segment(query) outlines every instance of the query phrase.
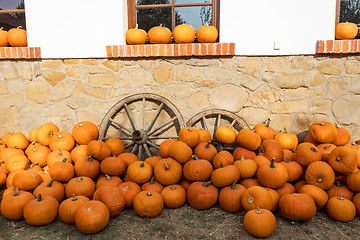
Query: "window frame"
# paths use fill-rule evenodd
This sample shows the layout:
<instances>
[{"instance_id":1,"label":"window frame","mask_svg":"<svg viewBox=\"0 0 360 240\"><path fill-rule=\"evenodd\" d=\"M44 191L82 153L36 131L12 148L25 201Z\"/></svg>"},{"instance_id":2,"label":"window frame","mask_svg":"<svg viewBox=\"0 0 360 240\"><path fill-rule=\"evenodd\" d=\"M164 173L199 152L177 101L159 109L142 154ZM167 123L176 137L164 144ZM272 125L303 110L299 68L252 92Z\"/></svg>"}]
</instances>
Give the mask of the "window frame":
<instances>
[{"instance_id":1,"label":"window frame","mask_svg":"<svg viewBox=\"0 0 360 240\"><path fill-rule=\"evenodd\" d=\"M139 8L146 8L150 5L144 5L140 7L137 7L135 1L137 0L127 0L128 23L128 28L135 28L136 24L136 9ZM212 16L213 20L212 25L216 27L219 33L220 31L219 25L220 5L220 0L212 0L212 3L208 5L212 6ZM202 6L205 4L174 4L175 0L172 0L172 4L161 4L151 5L153 7L159 7L164 5L170 7L172 7L172 13L174 16L174 7L195 6ZM171 31L173 31L174 25L174 17L172 17L173 20L172 27Z\"/></svg>"},{"instance_id":2,"label":"window frame","mask_svg":"<svg viewBox=\"0 0 360 240\"><path fill-rule=\"evenodd\" d=\"M9 14L14 13L25 13L25 9L7 9L5 10L0 10L0 14L6 14L11 13ZM24 27L26 26L21 26Z\"/></svg>"}]
</instances>

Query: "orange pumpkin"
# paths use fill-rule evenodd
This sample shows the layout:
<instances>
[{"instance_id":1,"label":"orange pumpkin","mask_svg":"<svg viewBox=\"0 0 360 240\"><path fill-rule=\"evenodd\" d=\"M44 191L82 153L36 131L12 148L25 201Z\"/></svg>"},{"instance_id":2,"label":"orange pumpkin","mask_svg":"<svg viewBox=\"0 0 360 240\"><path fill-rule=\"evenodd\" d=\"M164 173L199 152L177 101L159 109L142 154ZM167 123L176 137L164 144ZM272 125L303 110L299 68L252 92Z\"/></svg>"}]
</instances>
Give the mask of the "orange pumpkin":
<instances>
[{"instance_id":1,"label":"orange pumpkin","mask_svg":"<svg viewBox=\"0 0 360 240\"><path fill-rule=\"evenodd\" d=\"M205 26L201 26L197 29L196 33L196 37L199 42L204 43L213 43L217 40L218 36L218 32L215 26L209 26L208 22L206 20Z\"/></svg>"},{"instance_id":2,"label":"orange pumpkin","mask_svg":"<svg viewBox=\"0 0 360 240\"><path fill-rule=\"evenodd\" d=\"M125 36L128 44L143 44L146 42L147 38L147 34L145 30L141 29L138 28L138 24L135 25L137 26L133 29L128 29Z\"/></svg>"},{"instance_id":3,"label":"orange pumpkin","mask_svg":"<svg viewBox=\"0 0 360 240\"><path fill-rule=\"evenodd\" d=\"M174 41L177 43L191 43L194 41L195 37L195 31L193 27L191 25L187 24L181 24L179 25L178 25L174 28L173 33Z\"/></svg>"},{"instance_id":4,"label":"orange pumpkin","mask_svg":"<svg viewBox=\"0 0 360 240\"><path fill-rule=\"evenodd\" d=\"M351 39L355 38L358 32L358 28L356 24L354 23L344 22L346 23L338 23L335 27L335 38L338 39L342 40L345 39Z\"/></svg>"},{"instance_id":5,"label":"orange pumpkin","mask_svg":"<svg viewBox=\"0 0 360 240\"><path fill-rule=\"evenodd\" d=\"M22 26L18 26L20 27L10 29L8 32L8 40L10 45L14 47L26 47L27 45L27 34L26 30L22 29Z\"/></svg>"},{"instance_id":6,"label":"orange pumpkin","mask_svg":"<svg viewBox=\"0 0 360 240\"><path fill-rule=\"evenodd\" d=\"M171 32L167 27L163 27L161 23L160 26L152 27L148 32L148 39L150 43L159 44L166 44L170 42L172 36Z\"/></svg>"},{"instance_id":7,"label":"orange pumpkin","mask_svg":"<svg viewBox=\"0 0 360 240\"><path fill-rule=\"evenodd\" d=\"M0 47L7 47L9 43L8 42L8 33L5 29L4 31L2 26L0 29Z\"/></svg>"}]
</instances>

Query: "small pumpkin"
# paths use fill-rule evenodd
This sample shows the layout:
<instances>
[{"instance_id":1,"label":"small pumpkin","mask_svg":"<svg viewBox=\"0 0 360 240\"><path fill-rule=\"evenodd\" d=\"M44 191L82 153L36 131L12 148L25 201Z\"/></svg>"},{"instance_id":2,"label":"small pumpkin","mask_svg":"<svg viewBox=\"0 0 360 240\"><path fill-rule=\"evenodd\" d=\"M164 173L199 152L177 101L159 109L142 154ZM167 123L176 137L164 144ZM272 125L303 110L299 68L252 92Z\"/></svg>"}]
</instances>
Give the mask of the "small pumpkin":
<instances>
[{"instance_id":1,"label":"small pumpkin","mask_svg":"<svg viewBox=\"0 0 360 240\"><path fill-rule=\"evenodd\" d=\"M105 228L109 221L110 215L109 211L106 205L100 201L96 200L91 200L84 203L83 205L79 207L75 214L75 225L79 231L85 234L93 234L97 233L101 231Z\"/></svg>"},{"instance_id":2,"label":"small pumpkin","mask_svg":"<svg viewBox=\"0 0 360 240\"><path fill-rule=\"evenodd\" d=\"M167 27L163 27L161 23L159 26L152 27L148 32L148 39L150 43L159 44L166 44L170 42L172 35L171 31Z\"/></svg>"},{"instance_id":3,"label":"small pumpkin","mask_svg":"<svg viewBox=\"0 0 360 240\"><path fill-rule=\"evenodd\" d=\"M76 175L79 176L85 176L89 177L93 179L97 178L100 174L100 163L95 159L94 159L90 156L88 157L79 158L76 162L74 166L74 170Z\"/></svg>"},{"instance_id":4,"label":"small pumpkin","mask_svg":"<svg viewBox=\"0 0 360 240\"><path fill-rule=\"evenodd\" d=\"M126 165L125 161L122 160L124 159L117 157L106 157L100 164L101 173L115 176L119 176L122 174L126 171Z\"/></svg>"},{"instance_id":5,"label":"small pumpkin","mask_svg":"<svg viewBox=\"0 0 360 240\"><path fill-rule=\"evenodd\" d=\"M82 206L85 202L89 201L91 200L84 196L77 196L73 195L72 197L65 200L60 204L59 209L59 216L62 221L68 224L74 224L75 222L75 215L78 208Z\"/></svg>"},{"instance_id":6,"label":"small pumpkin","mask_svg":"<svg viewBox=\"0 0 360 240\"><path fill-rule=\"evenodd\" d=\"M210 178L212 171L213 173L213 168L210 162L206 160L202 159L195 158L195 160L191 160L185 163L183 167L183 175L187 180L192 181L206 181Z\"/></svg>"},{"instance_id":7,"label":"small pumpkin","mask_svg":"<svg viewBox=\"0 0 360 240\"><path fill-rule=\"evenodd\" d=\"M274 162L275 158L273 158L270 165L264 164L259 167L257 171L257 178L260 184L266 187L274 188L279 188L281 187L287 182L288 178L288 173L286 168L282 165Z\"/></svg>"},{"instance_id":8,"label":"small pumpkin","mask_svg":"<svg viewBox=\"0 0 360 240\"><path fill-rule=\"evenodd\" d=\"M34 195L29 192L21 190L14 188L14 192L10 193L5 196L3 194L3 197L1 203L1 212L4 217L10 220L14 221L21 220L24 218L23 211L25 205L30 201L35 199Z\"/></svg>"},{"instance_id":9,"label":"small pumpkin","mask_svg":"<svg viewBox=\"0 0 360 240\"><path fill-rule=\"evenodd\" d=\"M351 39L355 38L358 32L358 28L356 24L354 23L347 22L344 22L336 24L335 29L335 38L341 40L347 39Z\"/></svg>"},{"instance_id":10,"label":"small pumpkin","mask_svg":"<svg viewBox=\"0 0 360 240\"><path fill-rule=\"evenodd\" d=\"M75 141L73 137L70 133L62 131L59 132L53 135L49 141L49 148L53 151L59 149L65 150L70 152L74 147L75 145Z\"/></svg>"},{"instance_id":11,"label":"small pumpkin","mask_svg":"<svg viewBox=\"0 0 360 240\"><path fill-rule=\"evenodd\" d=\"M111 148L111 155L115 156L119 155L119 154L124 152L125 148L125 146L122 140L118 138L110 138L104 142Z\"/></svg>"},{"instance_id":12,"label":"small pumpkin","mask_svg":"<svg viewBox=\"0 0 360 240\"><path fill-rule=\"evenodd\" d=\"M298 138L294 133L288 132L287 131L285 127L283 132L281 132L281 131L275 134L274 139L278 140L281 145L284 149L288 149L290 150L295 149L298 144Z\"/></svg>"},{"instance_id":13,"label":"small pumpkin","mask_svg":"<svg viewBox=\"0 0 360 240\"><path fill-rule=\"evenodd\" d=\"M221 208L228 212L233 213L241 212L243 208L241 200L242 195L246 189L245 187L240 184L236 184L236 181L234 181L231 186L229 186L222 188L219 194L219 203Z\"/></svg>"},{"instance_id":14,"label":"small pumpkin","mask_svg":"<svg viewBox=\"0 0 360 240\"><path fill-rule=\"evenodd\" d=\"M193 127L185 127L181 129L180 130L178 134L178 140L179 140L186 143L188 146L192 148L198 145L200 138L200 134L199 136L198 130Z\"/></svg>"},{"instance_id":15,"label":"small pumpkin","mask_svg":"<svg viewBox=\"0 0 360 240\"><path fill-rule=\"evenodd\" d=\"M88 154L93 157L99 161L101 161L106 158L111 156L111 148L104 142L97 140L91 140L88 144Z\"/></svg>"},{"instance_id":16,"label":"small pumpkin","mask_svg":"<svg viewBox=\"0 0 360 240\"><path fill-rule=\"evenodd\" d=\"M195 37L195 31L193 27L191 25L187 24L180 24L175 27L173 31L173 37L175 42L178 43L191 43L194 41Z\"/></svg>"},{"instance_id":17,"label":"small pumpkin","mask_svg":"<svg viewBox=\"0 0 360 240\"><path fill-rule=\"evenodd\" d=\"M22 26L18 26L17 28L11 28L8 32L8 40L9 44L13 47L26 47L27 45L27 31L23 29L22 30Z\"/></svg>"},{"instance_id":18,"label":"small pumpkin","mask_svg":"<svg viewBox=\"0 0 360 240\"><path fill-rule=\"evenodd\" d=\"M222 150L215 154L215 155L212 160L212 165L213 163L214 168L219 168L221 164L224 166L230 165L234 163L234 156L229 152L225 150Z\"/></svg>"},{"instance_id":19,"label":"small pumpkin","mask_svg":"<svg viewBox=\"0 0 360 240\"><path fill-rule=\"evenodd\" d=\"M144 161L135 161L137 162L133 162L127 169L127 173L129 178L133 181L139 184L142 184L148 182L151 178L153 174L153 170L151 166L147 163Z\"/></svg>"},{"instance_id":20,"label":"small pumpkin","mask_svg":"<svg viewBox=\"0 0 360 240\"><path fill-rule=\"evenodd\" d=\"M158 161L155 166L154 169L154 175L157 180L158 181L165 186L178 183L181 179L182 175L182 165L178 162L175 160L171 158L166 158L166 159Z\"/></svg>"},{"instance_id":21,"label":"small pumpkin","mask_svg":"<svg viewBox=\"0 0 360 240\"><path fill-rule=\"evenodd\" d=\"M281 145L277 140L273 139L265 139L261 144L259 150L259 154L260 156L264 156L270 160L271 161L274 157L274 161L277 163L283 160L283 149Z\"/></svg>"},{"instance_id":22,"label":"small pumpkin","mask_svg":"<svg viewBox=\"0 0 360 240\"><path fill-rule=\"evenodd\" d=\"M209 161L209 162L213 161L214 156L217 154L217 150L216 149L211 143L212 142L199 142L196 146L193 151L194 154L201 159L204 159Z\"/></svg>"},{"instance_id":23,"label":"small pumpkin","mask_svg":"<svg viewBox=\"0 0 360 240\"><path fill-rule=\"evenodd\" d=\"M197 210L203 210L211 208L217 201L219 192L217 188L213 185L212 186L211 181L204 182L200 181L196 181L191 184L187 191L187 201L189 205Z\"/></svg>"},{"instance_id":24,"label":"small pumpkin","mask_svg":"<svg viewBox=\"0 0 360 240\"><path fill-rule=\"evenodd\" d=\"M123 195L125 199L125 207L132 207L133 205L133 201L135 197L141 190L140 186L137 183L130 181L126 182L124 182L119 185L118 187L122 192Z\"/></svg>"},{"instance_id":25,"label":"small pumpkin","mask_svg":"<svg viewBox=\"0 0 360 240\"><path fill-rule=\"evenodd\" d=\"M356 212L356 208L353 202L348 199L342 197L341 193L339 197L334 197L330 198L327 204L327 213L329 217L337 221L342 222L348 222L355 218Z\"/></svg>"},{"instance_id":26,"label":"small pumpkin","mask_svg":"<svg viewBox=\"0 0 360 240\"><path fill-rule=\"evenodd\" d=\"M108 207L110 215L111 218L117 216L121 213L124 208L125 204L125 199L123 195L121 190L118 187L114 186L102 186L95 191L93 196L93 200L98 200L102 202Z\"/></svg>"},{"instance_id":27,"label":"small pumpkin","mask_svg":"<svg viewBox=\"0 0 360 240\"><path fill-rule=\"evenodd\" d=\"M250 150L256 150L260 147L261 141L261 136L256 133L248 129L244 128L238 132L236 139L238 144L241 146ZM265 139L268 140L270 139Z\"/></svg>"},{"instance_id":28,"label":"small pumpkin","mask_svg":"<svg viewBox=\"0 0 360 240\"><path fill-rule=\"evenodd\" d=\"M7 47L9 43L8 40L8 33L5 29L4 31L2 26L0 29L0 47Z\"/></svg>"},{"instance_id":29,"label":"small pumpkin","mask_svg":"<svg viewBox=\"0 0 360 240\"><path fill-rule=\"evenodd\" d=\"M246 211L249 211L258 207L263 208L270 210L273 208L272 197L269 191L263 187L259 186L253 186L246 189L243 194L241 200L243 207Z\"/></svg>"},{"instance_id":30,"label":"small pumpkin","mask_svg":"<svg viewBox=\"0 0 360 240\"><path fill-rule=\"evenodd\" d=\"M291 220L309 220L313 218L315 216L316 212L316 207L315 203L313 199L310 195L303 193L294 193L290 194L286 194L280 198L279 203L279 209L281 216L282 216L286 219Z\"/></svg>"},{"instance_id":31,"label":"small pumpkin","mask_svg":"<svg viewBox=\"0 0 360 240\"><path fill-rule=\"evenodd\" d=\"M245 214L243 222L244 222L244 226L247 232L256 237L261 237L261 238L270 236L274 231L276 227L276 219L272 212L266 209L260 209L258 206L257 209L254 209L249 211Z\"/></svg>"},{"instance_id":32,"label":"small pumpkin","mask_svg":"<svg viewBox=\"0 0 360 240\"><path fill-rule=\"evenodd\" d=\"M238 181L240 178L240 172L237 166L232 165L222 166L221 164L220 168L215 169L212 173L211 176L211 180L212 184L219 188L220 188L231 185L234 181Z\"/></svg>"},{"instance_id":33,"label":"small pumpkin","mask_svg":"<svg viewBox=\"0 0 360 240\"><path fill-rule=\"evenodd\" d=\"M319 143L330 143L334 141L336 139L337 135L337 129L334 124L330 123L331 122L321 121L323 122L319 122L312 124L309 128L309 134L313 140Z\"/></svg>"},{"instance_id":34,"label":"small pumpkin","mask_svg":"<svg viewBox=\"0 0 360 240\"><path fill-rule=\"evenodd\" d=\"M354 171L357 166L357 155L356 151L352 148L344 146L340 146L335 148L330 152L328 160L329 160L329 163L334 170L335 171L339 173L348 174L349 174Z\"/></svg>"},{"instance_id":35,"label":"small pumpkin","mask_svg":"<svg viewBox=\"0 0 360 240\"><path fill-rule=\"evenodd\" d=\"M125 39L126 37L126 42L129 44L144 44L147 40L147 34L145 30L141 29L138 28L138 24L136 24L136 27L132 29L128 29L126 32Z\"/></svg>"},{"instance_id":36,"label":"small pumpkin","mask_svg":"<svg viewBox=\"0 0 360 240\"><path fill-rule=\"evenodd\" d=\"M110 176L106 174L103 176L99 177L96 183L96 189L97 189L102 186L114 186L118 187L123 182L120 177L116 176Z\"/></svg>"},{"instance_id":37,"label":"small pumpkin","mask_svg":"<svg viewBox=\"0 0 360 240\"><path fill-rule=\"evenodd\" d=\"M90 199L92 199L94 193L96 188L96 186L94 182L91 178L83 176L84 177L79 177L71 179L66 185L65 189L65 193L68 198L74 195L74 194L77 196L81 195L86 197Z\"/></svg>"},{"instance_id":38,"label":"small pumpkin","mask_svg":"<svg viewBox=\"0 0 360 240\"><path fill-rule=\"evenodd\" d=\"M57 200L53 197L49 196L42 196L40 193L37 198L30 201L24 206L24 210L23 211L25 220L29 225L40 226L49 224L55 220L58 215L59 204Z\"/></svg>"},{"instance_id":39,"label":"small pumpkin","mask_svg":"<svg viewBox=\"0 0 360 240\"><path fill-rule=\"evenodd\" d=\"M270 139L274 138L274 130L270 125L270 119L268 119L266 123L260 123L255 125L253 129L253 131L259 135L260 135L262 141L266 139Z\"/></svg>"},{"instance_id":40,"label":"small pumpkin","mask_svg":"<svg viewBox=\"0 0 360 240\"><path fill-rule=\"evenodd\" d=\"M160 193L153 191L142 191L135 196L133 203L133 207L137 215L141 216L142 217L155 217L161 214L162 211L164 207L164 202L163 198Z\"/></svg>"},{"instance_id":41,"label":"small pumpkin","mask_svg":"<svg viewBox=\"0 0 360 240\"><path fill-rule=\"evenodd\" d=\"M163 197L165 206L168 208L178 208L184 205L186 201L186 192L185 188L180 185L176 184L174 185L170 185L164 188L161 192L161 196Z\"/></svg>"},{"instance_id":42,"label":"small pumpkin","mask_svg":"<svg viewBox=\"0 0 360 240\"><path fill-rule=\"evenodd\" d=\"M62 183L55 181L52 179L49 181L43 182L35 188L33 193L35 197L38 197L39 194L42 194L44 196L51 196L55 198L58 202L60 204L64 199L65 193L65 189Z\"/></svg>"},{"instance_id":43,"label":"small pumpkin","mask_svg":"<svg viewBox=\"0 0 360 240\"><path fill-rule=\"evenodd\" d=\"M308 184L304 184L300 189L299 193L304 193L308 194L312 197L315 202L317 210L319 210L323 209L326 205L329 198L327 193L322 189L314 185Z\"/></svg>"},{"instance_id":44,"label":"small pumpkin","mask_svg":"<svg viewBox=\"0 0 360 240\"><path fill-rule=\"evenodd\" d=\"M225 125L221 125L216 129L215 133L216 139L222 143L227 144L232 144L236 139L238 133L236 131L232 126Z\"/></svg>"},{"instance_id":45,"label":"small pumpkin","mask_svg":"<svg viewBox=\"0 0 360 240\"><path fill-rule=\"evenodd\" d=\"M218 36L218 30L213 26L209 26L208 22L206 20L205 26L201 26L197 29L196 33L196 37L199 42L204 43L213 43L217 40Z\"/></svg>"},{"instance_id":46,"label":"small pumpkin","mask_svg":"<svg viewBox=\"0 0 360 240\"><path fill-rule=\"evenodd\" d=\"M52 136L58 132L59 132L59 129L55 124L51 123L45 123L39 127L39 129L36 134L36 138L38 142L42 145L47 146L49 145L49 142Z\"/></svg>"},{"instance_id":47,"label":"small pumpkin","mask_svg":"<svg viewBox=\"0 0 360 240\"><path fill-rule=\"evenodd\" d=\"M98 139L99 131L97 127L93 122L89 121L81 121L74 126L72 130L72 134L76 142L81 145L85 145L89 143L90 141Z\"/></svg>"},{"instance_id":48,"label":"small pumpkin","mask_svg":"<svg viewBox=\"0 0 360 240\"><path fill-rule=\"evenodd\" d=\"M328 163L320 161L315 161L310 164L307 168L305 172L305 177L306 183L314 185L319 187L324 190L328 189L334 184L335 180L335 175L334 171Z\"/></svg>"},{"instance_id":49,"label":"small pumpkin","mask_svg":"<svg viewBox=\"0 0 360 240\"><path fill-rule=\"evenodd\" d=\"M163 185L161 185L158 181L154 180L154 176L152 176L149 182L145 183L141 186L141 190L144 191L150 191L148 190L155 191L161 193L161 192L164 188Z\"/></svg>"},{"instance_id":50,"label":"small pumpkin","mask_svg":"<svg viewBox=\"0 0 360 240\"><path fill-rule=\"evenodd\" d=\"M254 177L258 169L258 167L255 161L251 159L245 159L243 156L241 159L234 162L233 165L237 167L239 169L240 173L240 177L241 179Z\"/></svg>"},{"instance_id":51,"label":"small pumpkin","mask_svg":"<svg viewBox=\"0 0 360 240\"><path fill-rule=\"evenodd\" d=\"M321 153L314 144L306 142L303 142L296 147L295 154L295 160L301 165L305 167L306 167L313 162L317 161L321 161L322 157L322 155Z\"/></svg>"}]
</instances>

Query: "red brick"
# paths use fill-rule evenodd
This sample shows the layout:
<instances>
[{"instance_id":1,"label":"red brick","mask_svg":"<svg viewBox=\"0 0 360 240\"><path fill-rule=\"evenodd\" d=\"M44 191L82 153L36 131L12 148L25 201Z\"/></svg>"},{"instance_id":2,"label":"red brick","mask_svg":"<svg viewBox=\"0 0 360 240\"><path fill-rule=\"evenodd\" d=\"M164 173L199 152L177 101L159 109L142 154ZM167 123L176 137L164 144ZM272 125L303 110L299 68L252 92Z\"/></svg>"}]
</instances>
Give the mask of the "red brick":
<instances>
[{"instance_id":1,"label":"red brick","mask_svg":"<svg viewBox=\"0 0 360 240\"><path fill-rule=\"evenodd\" d=\"M11 58L12 57L11 52L12 54L11 47L6 47L5 51L6 55L6 58Z\"/></svg>"},{"instance_id":2,"label":"red brick","mask_svg":"<svg viewBox=\"0 0 360 240\"><path fill-rule=\"evenodd\" d=\"M155 44L153 45L152 46L152 56L159 56L159 44Z\"/></svg>"},{"instance_id":3,"label":"red brick","mask_svg":"<svg viewBox=\"0 0 360 240\"><path fill-rule=\"evenodd\" d=\"M235 43L229 43L229 53L230 55L234 55L235 53Z\"/></svg>"},{"instance_id":4,"label":"red brick","mask_svg":"<svg viewBox=\"0 0 360 240\"><path fill-rule=\"evenodd\" d=\"M2 47L0 49L0 54L1 58L5 58L6 56L5 49L6 48Z\"/></svg>"},{"instance_id":5,"label":"red brick","mask_svg":"<svg viewBox=\"0 0 360 240\"><path fill-rule=\"evenodd\" d=\"M29 54L28 49L27 47L23 47L22 49L24 58L29 58Z\"/></svg>"},{"instance_id":6,"label":"red brick","mask_svg":"<svg viewBox=\"0 0 360 240\"><path fill-rule=\"evenodd\" d=\"M356 40L351 40L350 43L351 41L351 45L350 52L352 52L353 53L357 51L357 45L358 41Z\"/></svg>"},{"instance_id":7,"label":"red brick","mask_svg":"<svg viewBox=\"0 0 360 240\"><path fill-rule=\"evenodd\" d=\"M205 44L201 44L200 55L204 56L207 55L207 45Z\"/></svg>"},{"instance_id":8,"label":"red brick","mask_svg":"<svg viewBox=\"0 0 360 240\"><path fill-rule=\"evenodd\" d=\"M342 50L341 48L342 52L341 50L342 53L347 53L349 49L349 40L343 40L342 43Z\"/></svg>"},{"instance_id":9,"label":"red brick","mask_svg":"<svg viewBox=\"0 0 360 240\"><path fill-rule=\"evenodd\" d=\"M229 44L227 43L223 43L222 46L222 55L228 55L229 51Z\"/></svg>"},{"instance_id":10,"label":"red brick","mask_svg":"<svg viewBox=\"0 0 360 240\"><path fill-rule=\"evenodd\" d=\"M149 55L150 57L152 53L151 49L152 51L152 46L153 45L150 44L146 45L146 52L145 56L149 57Z\"/></svg>"},{"instance_id":11,"label":"red brick","mask_svg":"<svg viewBox=\"0 0 360 240\"><path fill-rule=\"evenodd\" d=\"M35 58L35 52L33 47L31 47L29 48L30 54L30 58Z\"/></svg>"},{"instance_id":12,"label":"red brick","mask_svg":"<svg viewBox=\"0 0 360 240\"><path fill-rule=\"evenodd\" d=\"M133 57L137 57L138 55L138 45L130 45L132 46L131 49L132 54L130 55Z\"/></svg>"},{"instance_id":13,"label":"red brick","mask_svg":"<svg viewBox=\"0 0 360 240\"><path fill-rule=\"evenodd\" d=\"M107 57L112 57L112 46L108 45L107 44L106 49Z\"/></svg>"},{"instance_id":14,"label":"red brick","mask_svg":"<svg viewBox=\"0 0 360 240\"><path fill-rule=\"evenodd\" d=\"M222 53L221 49L222 45L221 43L215 43L215 55L221 55L221 51Z\"/></svg>"},{"instance_id":15,"label":"red brick","mask_svg":"<svg viewBox=\"0 0 360 240\"><path fill-rule=\"evenodd\" d=\"M193 49L193 55L196 56L200 55L200 44L196 43L195 42Z\"/></svg>"},{"instance_id":16,"label":"red brick","mask_svg":"<svg viewBox=\"0 0 360 240\"><path fill-rule=\"evenodd\" d=\"M18 54L18 58L23 58L23 51L21 47L19 47L17 48Z\"/></svg>"},{"instance_id":17,"label":"red brick","mask_svg":"<svg viewBox=\"0 0 360 240\"><path fill-rule=\"evenodd\" d=\"M165 48L165 44L160 44L159 47L159 56L165 56L166 55Z\"/></svg>"},{"instance_id":18,"label":"red brick","mask_svg":"<svg viewBox=\"0 0 360 240\"><path fill-rule=\"evenodd\" d=\"M326 43L326 51L324 52L328 53L332 53L334 50L333 51L334 47L333 49L334 45L334 40L327 40Z\"/></svg>"},{"instance_id":19,"label":"red brick","mask_svg":"<svg viewBox=\"0 0 360 240\"><path fill-rule=\"evenodd\" d=\"M111 51L111 57L119 57L119 48L121 48L121 46L112 46Z\"/></svg>"},{"instance_id":20,"label":"red brick","mask_svg":"<svg viewBox=\"0 0 360 240\"><path fill-rule=\"evenodd\" d=\"M41 51L40 47L35 47L35 58L41 58Z\"/></svg>"},{"instance_id":21,"label":"red brick","mask_svg":"<svg viewBox=\"0 0 360 240\"><path fill-rule=\"evenodd\" d=\"M131 45L125 45L125 56L128 57L132 57Z\"/></svg>"},{"instance_id":22,"label":"red brick","mask_svg":"<svg viewBox=\"0 0 360 240\"><path fill-rule=\"evenodd\" d=\"M186 44L186 49L187 47L186 54L188 56L192 56L193 54L193 44Z\"/></svg>"},{"instance_id":23,"label":"red brick","mask_svg":"<svg viewBox=\"0 0 360 240\"><path fill-rule=\"evenodd\" d=\"M166 56L173 56L173 44L166 44Z\"/></svg>"},{"instance_id":24,"label":"red brick","mask_svg":"<svg viewBox=\"0 0 360 240\"><path fill-rule=\"evenodd\" d=\"M214 55L215 53L214 48L214 44L210 43L206 45L208 45L208 54L206 55Z\"/></svg>"},{"instance_id":25,"label":"red brick","mask_svg":"<svg viewBox=\"0 0 360 240\"><path fill-rule=\"evenodd\" d=\"M317 53L324 53L325 51L325 45L323 40L319 40L317 43Z\"/></svg>"},{"instance_id":26,"label":"red brick","mask_svg":"<svg viewBox=\"0 0 360 240\"><path fill-rule=\"evenodd\" d=\"M173 56L179 56L179 44L173 44L173 53L174 51Z\"/></svg>"},{"instance_id":27,"label":"red brick","mask_svg":"<svg viewBox=\"0 0 360 240\"><path fill-rule=\"evenodd\" d=\"M335 40L334 45L334 53L340 53L341 51L342 40Z\"/></svg>"},{"instance_id":28,"label":"red brick","mask_svg":"<svg viewBox=\"0 0 360 240\"><path fill-rule=\"evenodd\" d=\"M186 56L186 44L182 44L178 45L180 46L180 51L179 56Z\"/></svg>"},{"instance_id":29,"label":"red brick","mask_svg":"<svg viewBox=\"0 0 360 240\"><path fill-rule=\"evenodd\" d=\"M145 45L140 45L138 46L139 50L139 56L145 56Z\"/></svg>"}]
</instances>

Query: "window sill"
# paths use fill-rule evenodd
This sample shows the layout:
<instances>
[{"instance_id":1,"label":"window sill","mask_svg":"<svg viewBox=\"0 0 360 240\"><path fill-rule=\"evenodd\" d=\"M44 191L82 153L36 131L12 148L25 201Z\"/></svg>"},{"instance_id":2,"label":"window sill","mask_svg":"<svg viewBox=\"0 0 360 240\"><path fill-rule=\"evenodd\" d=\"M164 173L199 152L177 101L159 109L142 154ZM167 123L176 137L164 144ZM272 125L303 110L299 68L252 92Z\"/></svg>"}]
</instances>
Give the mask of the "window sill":
<instances>
[{"instance_id":1,"label":"window sill","mask_svg":"<svg viewBox=\"0 0 360 240\"><path fill-rule=\"evenodd\" d=\"M235 54L235 43L191 43L189 44L155 44L133 45L114 45L106 47L107 57L111 58L126 57L161 57L165 56L167 57L190 56L231 56Z\"/></svg>"},{"instance_id":2,"label":"window sill","mask_svg":"<svg viewBox=\"0 0 360 240\"><path fill-rule=\"evenodd\" d=\"M359 53L360 51L360 39L353 39L351 40L319 40L317 43L317 53L319 54L326 53L324 54L341 53Z\"/></svg>"},{"instance_id":3,"label":"window sill","mask_svg":"<svg viewBox=\"0 0 360 240\"><path fill-rule=\"evenodd\" d=\"M41 52L40 47L0 47L0 59L37 59L41 58Z\"/></svg>"}]
</instances>

